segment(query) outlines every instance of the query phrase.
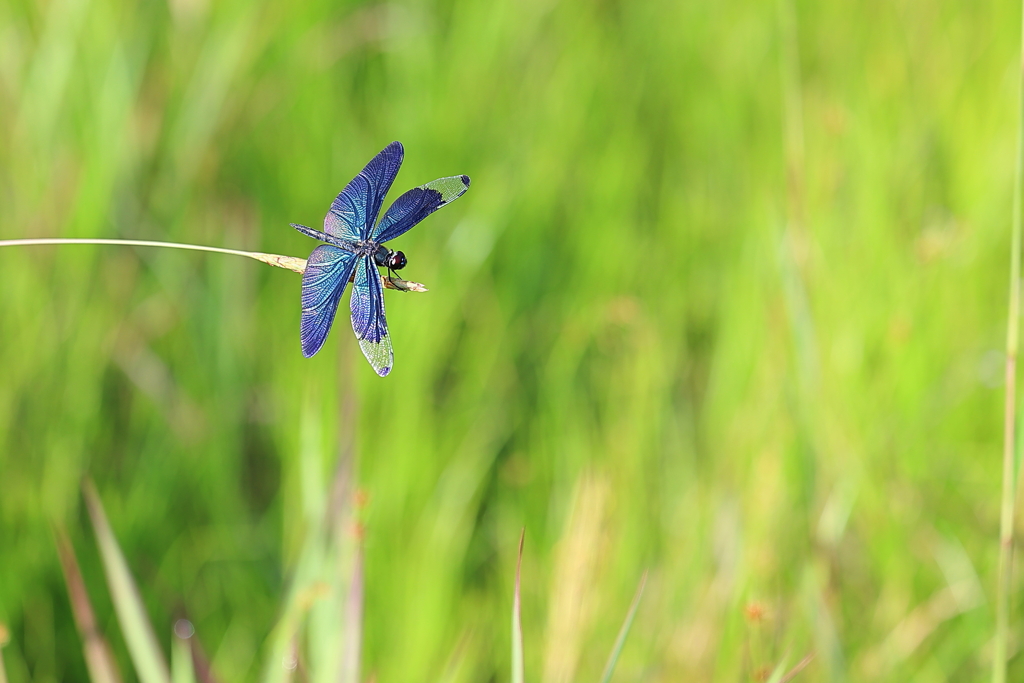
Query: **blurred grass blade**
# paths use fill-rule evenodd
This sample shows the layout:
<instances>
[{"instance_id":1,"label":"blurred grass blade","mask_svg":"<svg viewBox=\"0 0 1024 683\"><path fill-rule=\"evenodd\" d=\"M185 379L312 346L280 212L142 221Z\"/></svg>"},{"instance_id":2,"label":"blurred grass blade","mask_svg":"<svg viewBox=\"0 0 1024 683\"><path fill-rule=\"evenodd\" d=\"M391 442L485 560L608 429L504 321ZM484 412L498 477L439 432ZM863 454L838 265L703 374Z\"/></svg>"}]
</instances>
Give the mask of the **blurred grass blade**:
<instances>
[{"instance_id":1,"label":"blurred grass blade","mask_svg":"<svg viewBox=\"0 0 1024 683\"><path fill-rule=\"evenodd\" d=\"M193 636L189 640L191 656L191 664L196 680L200 683L219 683L218 679L214 674L211 663L204 650L197 634L193 633Z\"/></svg>"},{"instance_id":2,"label":"blurred grass blade","mask_svg":"<svg viewBox=\"0 0 1024 683\"><path fill-rule=\"evenodd\" d=\"M83 492L97 538L105 573L115 609L129 652L141 683L170 683L170 673L147 615L136 585L110 526L95 488L90 479L83 482Z\"/></svg>"},{"instance_id":3,"label":"blurred grass blade","mask_svg":"<svg viewBox=\"0 0 1024 683\"><path fill-rule=\"evenodd\" d=\"M363 548L361 541L357 547L352 570L351 583L346 606L342 665L340 679L341 683L358 683L360 666L364 596L364 576L363 571L364 565Z\"/></svg>"},{"instance_id":4,"label":"blurred grass blade","mask_svg":"<svg viewBox=\"0 0 1024 683\"><path fill-rule=\"evenodd\" d=\"M780 662L773 671L767 682L768 683L788 683L794 679L814 658L814 652L807 655L790 670L783 674L785 666L785 658Z\"/></svg>"},{"instance_id":5,"label":"blurred grass blade","mask_svg":"<svg viewBox=\"0 0 1024 683\"><path fill-rule=\"evenodd\" d=\"M120 683L122 679L110 646L99 630L95 616L73 548L64 529L60 527L54 527L55 541L72 609L73 617L82 642L83 653L90 679L94 683Z\"/></svg>"},{"instance_id":6,"label":"blurred grass blade","mask_svg":"<svg viewBox=\"0 0 1024 683\"><path fill-rule=\"evenodd\" d=\"M601 683L607 683L609 682L629 632L640 603L648 576L648 572L646 569L642 576L625 620L621 627L601 678Z\"/></svg>"},{"instance_id":7,"label":"blurred grass blade","mask_svg":"<svg viewBox=\"0 0 1024 683\"><path fill-rule=\"evenodd\" d=\"M993 683L1003 683L1007 677L1007 665L1010 636L1011 595L1013 588L1013 554L1017 491L1017 465L1015 461L1016 427L1016 385L1020 319L1022 233L1024 233L1024 198L1021 193L1024 180L1024 14L1018 36L1020 50L1018 83L1017 144L1013 191L1013 197L1005 368L1004 422L999 550L997 572L996 612L992 677Z\"/></svg>"},{"instance_id":8,"label":"blurred grass blade","mask_svg":"<svg viewBox=\"0 0 1024 683\"><path fill-rule=\"evenodd\" d=\"M781 683L782 679L785 674L785 670L788 660L788 655L786 655L774 668L771 672L766 681L766 683Z\"/></svg>"},{"instance_id":9,"label":"blurred grass blade","mask_svg":"<svg viewBox=\"0 0 1024 683\"><path fill-rule=\"evenodd\" d=\"M515 578L513 610L512 619L512 683L524 683L524 656L521 621L520 577L525 531L525 527L521 532L518 548L518 554Z\"/></svg>"},{"instance_id":10,"label":"blurred grass blade","mask_svg":"<svg viewBox=\"0 0 1024 683\"><path fill-rule=\"evenodd\" d=\"M472 635L468 630L461 633L440 677L437 679L437 683L454 683L462 678L460 669L465 662L467 652L474 640Z\"/></svg>"},{"instance_id":11,"label":"blurred grass blade","mask_svg":"<svg viewBox=\"0 0 1024 683\"><path fill-rule=\"evenodd\" d=\"M297 511L304 525L304 538L298 558L290 573L289 585L281 606L280 615L267 640L264 669L260 679L263 683L284 683L294 678L298 664L298 652L296 646L299 635L314 605L329 596L331 587L321 579L325 550L323 541L325 513L327 502L324 495L326 484L325 473L319 465L322 461L324 440L321 413L315 408L319 403L315 390L305 400L300 424L299 471L301 509Z\"/></svg>"},{"instance_id":12,"label":"blurred grass blade","mask_svg":"<svg viewBox=\"0 0 1024 683\"><path fill-rule=\"evenodd\" d=\"M173 683L196 683L196 674L193 659L191 638L194 634L194 627L187 619L179 619L175 624L173 630L171 661L171 674Z\"/></svg>"},{"instance_id":13,"label":"blurred grass blade","mask_svg":"<svg viewBox=\"0 0 1024 683\"><path fill-rule=\"evenodd\" d=\"M7 644L9 639L9 633L8 628L5 623L0 622L0 683L7 683L7 677L2 653L3 649Z\"/></svg>"}]
</instances>

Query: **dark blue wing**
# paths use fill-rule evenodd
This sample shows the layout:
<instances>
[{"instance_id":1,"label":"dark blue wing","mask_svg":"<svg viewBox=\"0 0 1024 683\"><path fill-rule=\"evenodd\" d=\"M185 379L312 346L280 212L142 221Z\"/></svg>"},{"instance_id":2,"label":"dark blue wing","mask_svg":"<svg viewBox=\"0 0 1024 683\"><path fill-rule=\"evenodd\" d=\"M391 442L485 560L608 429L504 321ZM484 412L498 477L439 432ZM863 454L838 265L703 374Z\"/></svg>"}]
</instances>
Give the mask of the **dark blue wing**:
<instances>
[{"instance_id":1,"label":"dark blue wing","mask_svg":"<svg viewBox=\"0 0 1024 683\"><path fill-rule=\"evenodd\" d=\"M468 176L463 175L437 179L403 194L391 205L377 226L371 233L371 239L379 244L393 239L406 232L431 213L462 196L469 188L470 180Z\"/></svg>"},{"instance_id":2,"label":"dark blue wing","mask_svg":"<svg viewBox=\"0 0 1024 683\"><path fill-rule=\"evenodd\" d=\"M307 359L317 353L323 346L335 316L339 302L358 259L357 254L329 245L321 245L312 252L307 262L302 281L302 309L300 337L303 354Z\"/></svg>"},{"instance_id":3,"label":"dark blue wing","mask_svg":"<svg viewBox=\"0 0 1024 683\"><path fill-rule=\"evenodd\" d=\"M364 354L379 376L387 376L393 365L393 353L385 316L382 281L372 256L363 256L358 263L351 298L351 317L353 329Z\"/></svg>"},{"instance_id":4,"label":"dark blue wing","mask_svg":"<svg viewBox=\"0 0 1024 683\"><path fill-rule=\"evenodd\" d=\"M330 235L349 241L367 239L380 211L382 203L398 172L404 157L403 145L397 141L390 144L373 158L364 168L344 189L335 199L324 221L324 231Z\"/></svg>"}]
</instances>

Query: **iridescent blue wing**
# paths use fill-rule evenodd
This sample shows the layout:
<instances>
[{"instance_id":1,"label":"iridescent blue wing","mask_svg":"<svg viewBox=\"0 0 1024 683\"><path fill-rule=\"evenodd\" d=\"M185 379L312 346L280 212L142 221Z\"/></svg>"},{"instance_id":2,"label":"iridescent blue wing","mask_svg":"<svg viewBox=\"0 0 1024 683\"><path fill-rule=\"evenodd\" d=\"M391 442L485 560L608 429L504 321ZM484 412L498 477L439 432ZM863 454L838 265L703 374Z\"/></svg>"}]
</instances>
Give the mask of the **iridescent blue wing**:
<instances>
[{"instance_id":1,"label":"iridescent blue wing","mask_svg":"<svg viewBox=\"0 0 1024 683\"><path fill-rule=\"evenodd\" d=\"M377 226L371 233L370 239L379 244L393 239L406 232L431 213L460 197L469 189L470 179L466 174L438 179L404 193L390 206Z\"/></svg>"},{"instance_id":2,"label":"iridescent blue wing","mask_svg":"<svg viewBox=\"0 0 1024 683\"><path fill-rule=\"evenodd\" d=\"M393 366L393 351L386 323L382 282L372 256L363 256L358 263L351 298L351 317L353 329L364 354L379 376L386 376Z\"/></svg>"},{"instance_id":3,"label":"iridescent blue wing","mask_svg":"<svg viewBox=\"0 0 1024 683\"><path fill-rule=\"evenodd\" d=\"M380 211L382 203L398 172L404 157L403 145L397 141L390 144L373 158L355 178L336 197L324 221L324 231L330 235L352 242L367 239Z\"/></svg>"},{"instance_id":4,"label":"iridescent blue wing","mask_svg":"<svg viewBox=\"0 0 1024 683\"><path fill-rule=\"evenodd\" d=\"M317 353L323 346L335 316L339 302L358 259L356 254L334 246L321 245L312 252L307 262L302 281L302 309L300 337L303 355L308 358Z\"/></svg>"}]
</instances>

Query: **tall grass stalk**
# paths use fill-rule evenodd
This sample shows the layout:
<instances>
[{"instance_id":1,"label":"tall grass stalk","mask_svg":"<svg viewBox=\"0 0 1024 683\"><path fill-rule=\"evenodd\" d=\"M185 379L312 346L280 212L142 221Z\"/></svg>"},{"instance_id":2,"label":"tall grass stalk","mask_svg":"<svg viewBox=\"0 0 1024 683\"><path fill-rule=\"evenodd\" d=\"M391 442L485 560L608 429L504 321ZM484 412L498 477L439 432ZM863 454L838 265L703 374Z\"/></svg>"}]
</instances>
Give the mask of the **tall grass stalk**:
<instances>
[{"instance_id":1,"label":"tall grass stalk","mask_svg":"<svg viewBox=\"0 0 1024 683\"><path fill-rule=\"evenodd\" d=\"M248 257L278 267L284 268L301 274L305 272L306 259L284 255L237 250L193 244L156 241L97 238L27 238L25 239L0 240L0 247L20 246L65 245L75 244L84 245L106 245L160 247L234 255ZM385 288L403 291L424 292L429 290L420 283L403 280L392 273L382 278L382 282Z\"/></svg>"},{"instance_id":2,"label":"tall grass stalk","mask_svg":"<svg viewBox=\"0 0 1024 683\"><path fill-rule=\"evenodd\" d=\"M17 246L58 245L81 244L160 247L228 254L248 257L301 273L305 271L305 260L299 258L259 252L252 252L192 244L155 241L96 238L35 238L27 239L0 240L0 247Z\"/></svg>"},{"instance_id":3,"label":"tall grass stalk","mask_svg":"<svg viewBox=\"0 0 1024 683\"><path fill-rule=\"evenodd\" d=\"M1017 157L1014 183L1012 232L1005 377L1004 430L1000 542L996 604L996 628L992 679L994 683L1004 683L1006 678L1009 625L1009 599L1011 587L1016 492L1015 443L1016 364L1019 344L1020 283L1021 261L1022 210L1021 184L1024 177L1024 4L1022 2L1020 90Z\"/></svg>"}]
</instances>

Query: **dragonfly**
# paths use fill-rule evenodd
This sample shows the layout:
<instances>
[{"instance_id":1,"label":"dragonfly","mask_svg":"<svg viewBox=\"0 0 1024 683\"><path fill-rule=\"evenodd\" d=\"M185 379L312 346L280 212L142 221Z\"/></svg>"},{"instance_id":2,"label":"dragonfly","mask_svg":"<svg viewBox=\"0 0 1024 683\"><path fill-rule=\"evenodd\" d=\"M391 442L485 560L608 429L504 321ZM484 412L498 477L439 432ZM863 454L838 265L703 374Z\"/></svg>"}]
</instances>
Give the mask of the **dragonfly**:
<instances>
[{"instance_id":1,"label":"dragonfly","mask_svg":"<svg viewBox=\"0 0 1024 683\"><path fill-rule=\"evenodd\" d=\"M384 244L408 231L429 215L463 195L469 189L470 177L463 175L440 178L410 190L398 197L377 221L384 200L404 160L404 147L397 141L391 143L369 161L363 169L335 198L324 220L324 232L298 224L291 224L297 231L325 243L315 248L308 259L302 282L302 308L300 338L303 355L308 358L314 356L324 345L346 286L352 281L350 304L352 326L362 352L377 374L382 377L389 374L393 366L393 349L386 322L382 278L377 268L387 268L389 275L407 266L407 259L403 252L389 249Z\"/></svg>"}]
</instances>

